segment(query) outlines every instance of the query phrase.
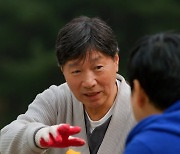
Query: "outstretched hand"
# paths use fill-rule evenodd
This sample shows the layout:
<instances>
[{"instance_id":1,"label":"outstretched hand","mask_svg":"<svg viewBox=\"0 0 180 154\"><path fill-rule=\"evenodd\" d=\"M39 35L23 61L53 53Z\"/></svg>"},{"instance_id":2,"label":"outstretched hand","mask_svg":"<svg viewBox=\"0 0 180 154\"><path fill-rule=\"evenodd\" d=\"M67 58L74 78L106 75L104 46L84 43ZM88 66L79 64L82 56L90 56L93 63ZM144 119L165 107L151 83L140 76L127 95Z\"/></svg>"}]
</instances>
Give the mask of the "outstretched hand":
<instances>
[{"instance_id":1,"label":"outstretched hand","mask_svg":"<svg viewBox=\"0 0 180 154\"><path fill-rule=\"evenodd\" d=\"M85 144L85 142L83 139L76 137L70 136L79 133L81 130L81 128L77 126L71 126L68 124L59 124L61 125L56 125L43 128L38 131L35 136L35 141L38 146L42 148L47 148L51 147L58 148L63 148L71 146L81 146Z\"/></svg>"}]
</instances>

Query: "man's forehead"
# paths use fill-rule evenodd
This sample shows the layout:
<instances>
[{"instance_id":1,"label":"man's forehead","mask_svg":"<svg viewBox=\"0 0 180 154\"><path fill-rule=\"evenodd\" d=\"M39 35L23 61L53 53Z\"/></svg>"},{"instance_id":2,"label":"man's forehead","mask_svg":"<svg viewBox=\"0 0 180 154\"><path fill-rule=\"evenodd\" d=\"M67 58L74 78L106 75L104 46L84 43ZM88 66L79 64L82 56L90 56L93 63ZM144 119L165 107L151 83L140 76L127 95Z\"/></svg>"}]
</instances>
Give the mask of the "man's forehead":
<instances>
[{"instance_id":1,"label":"man's forehead","mask_svg":"<svg viewBox=\"0 0 180 154\"><path fill-rule=\"evenodd\" d=\"M68 61L67 64L69 67L78 66L76 65L81 65L86 62L94 63L95 62L100 60L104 57L102 53L98 52L93 52L89 53L89 52L86 54L87 55L82 58L75 59L71 60Z\"/></svg>"}]
</instances>

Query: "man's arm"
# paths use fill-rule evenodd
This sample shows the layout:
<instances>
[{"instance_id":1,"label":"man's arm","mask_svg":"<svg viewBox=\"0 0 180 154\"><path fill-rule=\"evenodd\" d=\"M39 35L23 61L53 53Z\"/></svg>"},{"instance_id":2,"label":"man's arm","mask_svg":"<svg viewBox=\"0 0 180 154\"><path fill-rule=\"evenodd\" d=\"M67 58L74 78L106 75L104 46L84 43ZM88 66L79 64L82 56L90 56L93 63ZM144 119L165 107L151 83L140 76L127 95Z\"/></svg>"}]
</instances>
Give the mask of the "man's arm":
<instances>
[{"instance_id":1,"label":"man's arm","mask_svg":"<svg viewBox=\"0 0 180 154\"><path fill-rule=\"evenodd\" d=\"M45 149L40 148L35 144L34 140L35 132L41 128L45 127L50 126L56 125L57 113L60 112L56 107L61 108L61 111L64 111L65 109L63 102L65 102L65 94L59 89L55 86L53 86L46 90L40 94L36 97L32 104L30 104L26 113L19 116L18 116L17 120L13 121L13 122L6 126L1 130L0 143L0 152L4 154L11 154L9 153L18 154L25 154L41 153L47 149ZM59 100L62 102L60 105Z\"/></svg>"}]
</instances>

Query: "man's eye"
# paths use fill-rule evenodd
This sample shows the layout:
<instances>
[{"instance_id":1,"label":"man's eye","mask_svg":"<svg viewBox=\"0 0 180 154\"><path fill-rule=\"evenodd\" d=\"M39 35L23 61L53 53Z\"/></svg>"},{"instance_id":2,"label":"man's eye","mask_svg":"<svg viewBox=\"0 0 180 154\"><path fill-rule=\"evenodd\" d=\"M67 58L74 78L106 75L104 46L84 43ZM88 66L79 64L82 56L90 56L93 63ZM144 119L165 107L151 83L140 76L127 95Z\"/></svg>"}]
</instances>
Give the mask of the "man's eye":
<instances>
[{"instance_id":1,"label":"man's eye","mask_svg":"<svg viewBox=\"0 0 180 154\"><path fill-rule=\"evenodd\" d=\"M96 69L99 70L103 68L103 66L96 66Z\"/></svg>"},{"instance_id":2,"label":"man's eye","mask_svg":"<svg viewBox=\"0 0 180 154\"><path fill-rule=\"evenodd\" d=\"M80 73L80 70L76 70L72 72L72 74L76 74Z\"/></svg>"}]
</instances>

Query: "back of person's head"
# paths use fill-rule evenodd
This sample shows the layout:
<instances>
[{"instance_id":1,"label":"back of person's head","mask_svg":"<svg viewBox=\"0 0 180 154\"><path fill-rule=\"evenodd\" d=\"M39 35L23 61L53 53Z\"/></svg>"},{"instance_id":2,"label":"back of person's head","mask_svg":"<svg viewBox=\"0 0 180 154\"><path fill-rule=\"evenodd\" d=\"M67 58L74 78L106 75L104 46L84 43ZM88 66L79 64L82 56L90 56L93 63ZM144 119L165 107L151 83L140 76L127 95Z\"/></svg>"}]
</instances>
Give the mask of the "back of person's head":
<instances>
[{"instance_id":1,"label":"back of person's head","mask_svg":"<svg viewBox=\"0 0 180 154\"><path fill-rule=\"evenodd\" d=\"M180 34L164 33L159 34L146 36L139 40L136 45L131 52L129 59L128 66L128 72L127 74L130 85L133 91L133 80L136 79L139 81L141 86L144 90L155 107L162 110L166 109L178 100L180 100Z\"/></svg>"},{"instance_id":2,"label":"back of person's head","mask_svg":"<svg viewBox=\"0 0 180 154\"><path fill-rule=\"evenodd\" d=\"M97 17L91 18L85 16L81 16L76 18L75 18L68 23L59 31L56 42L56 53L59 65L62 66L69 60L79 59L84 58L86 57L86 53L90 51L96 51L101 52L113 58L118 51L118 44L113 33L112 29L104 21Z\"/></svg>"}]
</instances>

